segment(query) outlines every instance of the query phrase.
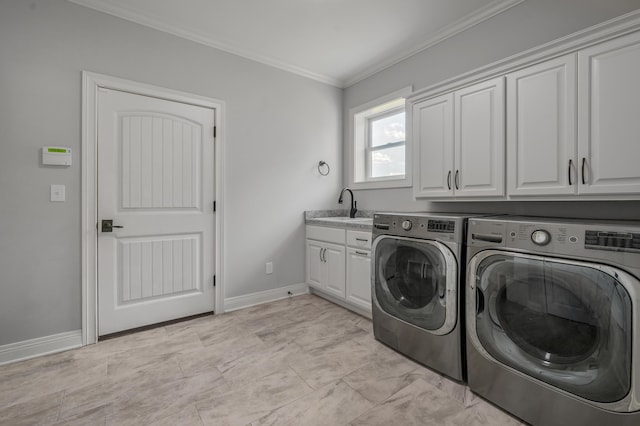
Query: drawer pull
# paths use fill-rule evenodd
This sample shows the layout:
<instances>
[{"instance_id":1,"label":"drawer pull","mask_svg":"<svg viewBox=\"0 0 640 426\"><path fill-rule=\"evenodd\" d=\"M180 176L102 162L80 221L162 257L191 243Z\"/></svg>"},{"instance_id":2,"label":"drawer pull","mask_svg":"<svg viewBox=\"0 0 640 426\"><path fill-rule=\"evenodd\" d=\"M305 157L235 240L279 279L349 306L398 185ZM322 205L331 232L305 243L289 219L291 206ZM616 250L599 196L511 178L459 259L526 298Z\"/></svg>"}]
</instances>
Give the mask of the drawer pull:
<instances>
[{"instance_id":1,"label":"drawer pull","mask_svg":"<svg viewBox=\"0 0 640 426\"><path fill-rule=\"evenodd\" d=\"M356 238L356 241L366 242L370 241L368 239L364 238Z\"/></svg>"},{"instance_id":2,"label":"drawer pull","mask_svg":"<svg viewBox=\"0 0 640 426\"><path fill-rule=\"evenodd\" d=\"M369 254L365 252L357 251L354 252L357 254L363 256L369 256Z\"/></svg>"}]
</instances>

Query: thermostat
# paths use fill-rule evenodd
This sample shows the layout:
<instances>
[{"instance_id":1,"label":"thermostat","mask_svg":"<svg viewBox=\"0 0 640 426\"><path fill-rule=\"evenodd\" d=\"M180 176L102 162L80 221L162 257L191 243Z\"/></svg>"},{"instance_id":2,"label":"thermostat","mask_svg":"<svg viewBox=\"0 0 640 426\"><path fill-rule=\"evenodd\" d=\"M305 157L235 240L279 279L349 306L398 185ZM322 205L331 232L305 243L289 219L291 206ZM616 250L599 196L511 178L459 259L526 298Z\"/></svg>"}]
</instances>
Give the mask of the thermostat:
<instances>
[{"instance_id":1,"label":"thermostat","mask_svg":"<svg viewBox=\"0 0 640 426\"><path fill-rule=\"evenodd\" d=\"M72 165L72 151L70 148L62 147L42 147L42 165L49 165L68 166Z\"/></svg>"}]
</instances>

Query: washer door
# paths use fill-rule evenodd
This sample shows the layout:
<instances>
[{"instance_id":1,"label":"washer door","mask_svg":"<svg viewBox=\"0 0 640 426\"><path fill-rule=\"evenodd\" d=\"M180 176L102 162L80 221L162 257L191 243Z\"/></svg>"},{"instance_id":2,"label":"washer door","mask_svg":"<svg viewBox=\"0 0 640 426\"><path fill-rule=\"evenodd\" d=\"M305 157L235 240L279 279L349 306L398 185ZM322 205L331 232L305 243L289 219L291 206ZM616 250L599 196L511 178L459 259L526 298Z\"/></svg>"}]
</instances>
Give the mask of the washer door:
<instances>
[{"instance_id":1,"label":"washer door","mask_svg":"<svg viewBox=\"0 0 640 426\"><path fill-rule=\"evenodd\" d=\"M456 260L452 252L440 242L383 236L377 239L374 244L374 272L373 289L374 299L382 310L395 317L438 335L444 335L453 330L456 324L457 312L457 282L458 272Z\"/></svg>"},{"instance_id":2,"label":"washer door","mask_svg":"<svg viewBox=\"0 0 640 426\"><path fill-rule=\"evenodd\" d=\"M559 260L550 258L493 251L480 252L470 261L467 306L471 341L496 360L530 376L588 400L601 403L610 403L622 400L631 391L632 361L632 299L625 287L634 288L638 281L625 272L601 265Z\"/></svg>"}]
</instances>

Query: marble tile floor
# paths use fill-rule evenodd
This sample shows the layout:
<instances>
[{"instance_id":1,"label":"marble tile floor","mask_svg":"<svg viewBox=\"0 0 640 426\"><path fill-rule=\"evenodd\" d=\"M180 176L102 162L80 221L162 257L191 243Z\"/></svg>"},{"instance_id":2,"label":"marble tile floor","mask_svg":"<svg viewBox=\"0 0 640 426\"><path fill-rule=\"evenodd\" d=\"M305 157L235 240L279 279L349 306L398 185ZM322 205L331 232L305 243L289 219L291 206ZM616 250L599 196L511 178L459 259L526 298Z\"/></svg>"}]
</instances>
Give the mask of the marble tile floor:
<instances>
[{"instance_id":1,"label":"marble tile floor","mask_svg":"<svg viewBox=\"0 0 640 426\"><path fill-rule=\"evenodd\" d=\"M220 315L209 316L103 341L91 346L0 367L0 425L317 425L521 425L519 421L473 394L465 387L409 360L373 339L371 321L316 296L304 295Z\"/></svg>"}]
</instances>

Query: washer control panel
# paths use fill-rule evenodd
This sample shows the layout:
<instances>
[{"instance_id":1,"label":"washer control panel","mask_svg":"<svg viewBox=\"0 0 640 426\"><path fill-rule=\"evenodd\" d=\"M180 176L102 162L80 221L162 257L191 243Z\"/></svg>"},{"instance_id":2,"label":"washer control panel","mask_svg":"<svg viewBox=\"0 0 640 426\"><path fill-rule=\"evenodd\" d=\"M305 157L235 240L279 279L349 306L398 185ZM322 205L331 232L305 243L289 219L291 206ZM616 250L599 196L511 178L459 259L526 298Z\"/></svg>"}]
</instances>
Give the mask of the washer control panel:
<instances>
[{"instance_id":1,"label":"washer control panel","mask_svg":"<svg viewBox=\"0 0 640 426\"><path fill-rule=\"evenodd\" d=\"M579 231L570 226L566 225L524 222L514 222L508 223L509 232L508 245L512 247L527 249L532 249L536 247L540 249L555 248L559 246L572 245L582 241Z\"/></svg>"},{"instance_id":2,"label":"washer control panel","mask_svg":"<svg viewBox=\"0 0 640 426\"><path fill-rule=\"evenodd\" d=\"M585 232L585 248L620 251L640 252L640 233L626 232L617 232L588 229Z\"/></svg>"},{"instance_id":3,"label":"washer control panel","mask_svg":"<svg viewBox=\"0 0 640 426\"><path fill-rule=\"evenodd\" d=\"M549 232L545 230L539 229L532 232L531 237L531 241L535 244L541 246L548 245L551 240L551 236Z\"/></svg>"},{"instance_id":4,"label":"washer control panel","mask_svg":"<svg viewBox=\"0 0 640 426\"><path fill-rule=\"evenodd\" d=\"M431 238L440 240L453 241L460 238L459 234L462 227L457 225L463 219L457 219L416 214L412 215L375 213L373 223L373 234L378 235L382 234L427 239Z\"/></svg>"},{"instance_id":5,"label":"washer control panel","mask_svg":"<svg viewBox=\"0 0 640 426\"><path fill-rule=\"evenodd\" d=\"M546 218L508 216L502 217L474 218L469 220L468 234L468 246L478 249L490 248L511 251L580 259L613 265L624 265L640 276L640 222L595 220L585 221L576 219Z\"/></svg>"}]
</instances>

